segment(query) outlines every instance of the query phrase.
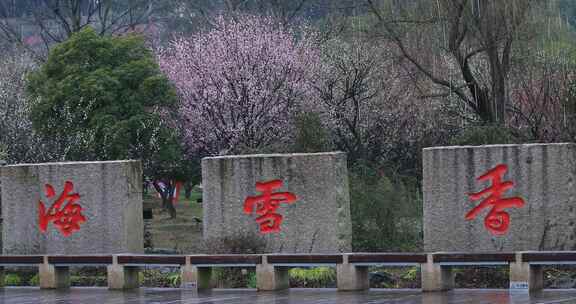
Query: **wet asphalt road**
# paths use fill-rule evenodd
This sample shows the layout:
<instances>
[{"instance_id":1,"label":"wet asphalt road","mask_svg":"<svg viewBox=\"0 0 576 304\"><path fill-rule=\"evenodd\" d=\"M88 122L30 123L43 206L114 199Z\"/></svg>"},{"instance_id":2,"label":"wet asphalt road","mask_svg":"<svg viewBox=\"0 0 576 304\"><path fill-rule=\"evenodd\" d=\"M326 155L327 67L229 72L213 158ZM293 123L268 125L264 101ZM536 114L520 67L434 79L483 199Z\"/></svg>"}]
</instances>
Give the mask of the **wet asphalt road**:
<instances>
[{"instance_id":1,"label":"wet asphalt road","mask_svg":"<svg viewBox=\"0 0 576 304\"><path fill-rule=\"evenodd\" d=\"M104 303L115 304L128 304L145 303L153 304L250 304L271 303L294 304L326 304L330 303L347 304L407 303L412 304L461 304L465 303L476 304L540 303L576 303L576 290L547 290L537 293L529 294L525 292L510 292L506 290L467 290L461 289L443 293L423 293L418 290L389 290L375 289L364 292L338 292L333 289L293 289L289 291L275 292L257 292L253 290L216 290L209 292L198 293L189 290L173 289L160 289L142 288L135 291L125 292L109 291L105 288L73 288L67 291L41 290L37 288L15 288L10 287L0 290L0 303L13 304L100 304Z\"/></svg>"}]
</instances>

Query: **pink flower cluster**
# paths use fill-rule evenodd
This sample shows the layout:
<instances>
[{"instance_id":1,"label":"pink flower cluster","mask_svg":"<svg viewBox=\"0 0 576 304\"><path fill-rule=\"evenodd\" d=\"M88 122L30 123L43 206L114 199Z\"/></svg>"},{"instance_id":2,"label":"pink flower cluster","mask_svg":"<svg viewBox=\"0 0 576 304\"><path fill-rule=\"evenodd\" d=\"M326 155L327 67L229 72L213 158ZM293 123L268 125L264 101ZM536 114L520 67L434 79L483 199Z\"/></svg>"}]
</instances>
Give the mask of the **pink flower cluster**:
<instances>
[{"instance_id":1,"label":"pink flower cluster","mask_svg":"<svg viewBox=\"0 0 576 304\"><path fill-rule=\"evenodd\" d=\"M160 66L176 87L181 100L180 112L185 131L185 138L188 146L194 150L202 150L211 154L237 153L252 149L262 148L288 135L291 128L291 120L299 102L311 96L313 90L308 79L315 74L320 62L320 54L313 31L306 28L290 29L270 17L259 17L246 15L236 18L218 17L212 29L192 36L173 40L169 48L160 52Z\"/></svg>"}]
</instances>

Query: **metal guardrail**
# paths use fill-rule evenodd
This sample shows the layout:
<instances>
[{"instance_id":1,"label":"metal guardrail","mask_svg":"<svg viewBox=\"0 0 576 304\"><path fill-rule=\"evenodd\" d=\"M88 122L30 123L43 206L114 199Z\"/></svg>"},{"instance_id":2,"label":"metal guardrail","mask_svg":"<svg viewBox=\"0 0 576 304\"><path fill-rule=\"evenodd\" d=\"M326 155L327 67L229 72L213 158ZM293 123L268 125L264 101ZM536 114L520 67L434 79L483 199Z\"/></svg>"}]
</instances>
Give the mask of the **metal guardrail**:
<instances>
[{"instance_id":1,"label":"metal guardrail","mask_svg":"<svg viewBox=\"0 0 576 304\"><path fill-rule=\"evenodd\" d=\"M180 267L182 278L182 286L204 289L210 288L210 276L214 267L256 267L258 290L276 290L288 288L288 268L303 266L336 266L338 290L364 290L369 288L368 273L368 266L413 266L420 267L422 274L422 291L438 291L452 289L454 285L454 279L450 269L461 266L510 265L510 288L517 289L535 290L542 288L542 265L576 264L576 251L530 251L510 253L469 253L449 252L427 253L357 253L335 254L281 254L227 255L154 255L132 254L102 255L0 255L0 267L19 266L27 266L38 267L40 274L40 288L69 288L69 266L107 266L108 284L110 289L129 289L138 287L138 269L143 266L165 266Z\"/></svg>"}]
</instances>

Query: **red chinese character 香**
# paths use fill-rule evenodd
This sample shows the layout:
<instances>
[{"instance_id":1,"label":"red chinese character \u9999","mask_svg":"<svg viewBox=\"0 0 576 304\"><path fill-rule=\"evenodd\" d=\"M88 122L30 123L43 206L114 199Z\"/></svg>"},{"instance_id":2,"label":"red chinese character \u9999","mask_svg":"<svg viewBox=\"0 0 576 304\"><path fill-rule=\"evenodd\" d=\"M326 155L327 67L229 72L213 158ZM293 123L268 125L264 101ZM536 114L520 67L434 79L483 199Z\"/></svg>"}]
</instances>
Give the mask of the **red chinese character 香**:
<instances>
[{"instance_id":1,"label":"red chinese character \u9999","mask_svg":"<svg viewBox=\"0 0 576 304\"><path fill-rule=\"evenodd\" d=\"M75 203L80 199L79 193L72 193L74 186L72 182L67 181L64 186L64 190L48 210L46 208L42 201L39 202L39 225L40 229L44 234L47 230L48 224L51 222L59 229L64 236L69 236L74 232L80 230L80 224L86 222L86 218L81 214L82 208L79 204ZM54 189L51 185L47 184L45 188L47 198L51 198L55 197L55 193ZM63 203L67 204L62 208Z\"/></svg>"},{"instance_id":2,"label":"red chinese character \u9999","mask_svg":"<svg viewBox=\"0 0 576 304\"><path fill-rule=\"evenodd\" d=\"M276 232L280 232L280 225L283 219L282 215L275 213L281 203L292 203L296 201L296 196L289 192L283 192L273 193L274 190L282 187L283 183L281 180L274 180L267 182L257 182L256 187L257 191L262 192L262 195L249 197L244 201L244 212L251 215L254 210L259 217L256 218L256 222L260 225L260 232L263 234Z\"/></svg>"},{"instance_id":3,"label":"red chinese character \u9999","mask_svg":"<svg viewBox=\"0 0 576 304\"><path fill-rule=\"evenodd\" d=\"M469 194L471 200L476 201L485 197L483 201L465 215L466 220L473 220L484 208L491 208L484 220L485 227L494 235L502 235L506 233L510 224L510 215L504 210L507 208L518 208L523 207L525 203L523 199L519 197L505 198L501 196L508 190L513 187L514 183L510 181L503 182L502 179L508 169L507 165L500 164L477 179L479 181L491 180L491 186L477 193L473 193Z\"/></svg>"}]
</instances>

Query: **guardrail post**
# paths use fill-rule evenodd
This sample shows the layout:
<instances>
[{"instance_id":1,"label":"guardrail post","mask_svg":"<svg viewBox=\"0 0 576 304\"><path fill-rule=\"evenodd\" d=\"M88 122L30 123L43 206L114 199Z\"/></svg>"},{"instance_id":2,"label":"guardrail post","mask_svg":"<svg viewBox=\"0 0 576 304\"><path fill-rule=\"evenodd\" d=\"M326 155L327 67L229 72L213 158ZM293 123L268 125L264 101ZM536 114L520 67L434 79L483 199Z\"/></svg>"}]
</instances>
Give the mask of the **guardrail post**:
<instances>
[{"instance_id":1,"label":"guardrail post","mask_svg":"<svg viewBox=\"0 0 576 304\"><path fill-rule=\"evenodd\" d=\"M196 288L199 290L203 290L210 289L211 287L212 267L200 267L192 265L190 260L190 256L186 256L186 264L181 267L181 288Z\"/></svg>"},{"instance_id":2,"label":"guardrail post","mask_svg":"<svg viewBox=\"0 0 576 304\"><path fill-rule=\"evenodd\" d=\"M426 292L437 291L443 291L450 290L454 288L454 278L451 267L447 266L441 266L440 264L434 263L433 254L427 254L427 263L421 265L422 290Z\"/></svg>"},{"instance_id":3,"label":"guardrail post","mask_svg":"<svg viewBox=\"0 0 576 304\"><path fill-rule=\"evenodd\" d=\"M523 262L522 257L523 252L516 252L516 261L510 264L510 289L517 290L526 289L524 290L534 291L543 289L544 282L543 275L543 270L541 265L529 265L531 263Z\"/></svg>"},{"instance_id":4,"label":"guardrail post","mask_svg":"<svg viewBox=\"0 0 576 304\"><path fill-rule=\"evenodd\" d=\"M185 257L186 261L185 265L181 265L181 288L186 288L197 289L197 278L195 274L195 271L193 267L190 263L190 258L191 257L187 256Z\"/></svg>"},{"instance_id":5,"label":"guardrail post","mask_svg":"<svg viewBox=\"0 0 576 304\"><path fill-rule=\"evenodd\" d=\"M139 280L138 276L139 272L139 268L136 266L126 266L118 263L118 256L114 254L113 259L113 264L107 266L107 274L108 288L112 290L119 290L132 289L139 288Z\"/></svg>"},{"instance_id":6,"label":"guardrail post","mask_svg":"<svg viewBox=\"0 0 576 304\"><path fill-rule=\"evenodd\" d=\"M2 201L2 190L1 179L0 181L0 229L3 225L3 219L1 211ZM7 162L1 159L0 160L0 167L5 166L6 166ZM3 238L2 240L2 235L0 232L0 247L2 246ZM4 280L2 275L2 279L0 283L0 286L4 286Z\"/></svg>"},{"instance_id":7,"label":"guardrail post","mask_svg":"<svg viewBox=\"0 0 576 304\"><path fill-rule=\"evenodd\" d=\"M339 291L354 291L367 290L370 288L369 283L369 279L368 266L356 266L349 263L349 255L344 253L343 258L343 264L337 264L337 287Z\"/></svg>"},{"instance_id":8,"label":"guardrail post","mask_svg":"<svg viewBox=\"0 0 576 304\"><path fill-rule=\"evenodd\" d=\"M41 289L62 289L70 287L70 282L69 267L65 266L57 266L50 264L48 260L48 256L43 256L43 263L39 265L39 283Z\"/></svg>"},{"instance_id":9,"label":"guardrail post","mask_svg":"<svg viewBox=\"0 0 576 304\"><path fill-rule=\"evenodd\" d=\"M276 291L280 290L289 289L289 268L287 267L275 266L271 264L268 264L268 260L266 255L262 255L262 264L256 265L256 269L257 289L260 291Z\"/></svg>"}]
</instances>

